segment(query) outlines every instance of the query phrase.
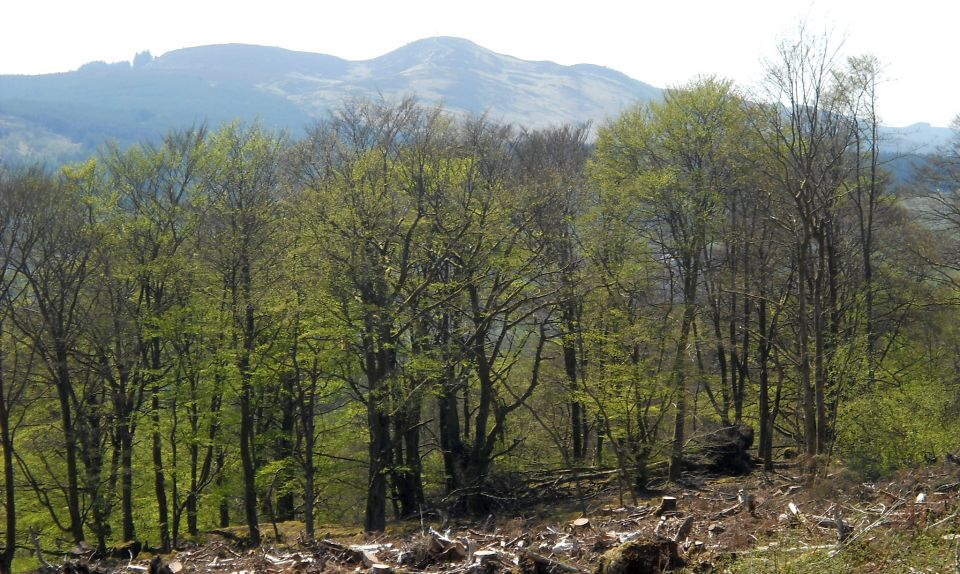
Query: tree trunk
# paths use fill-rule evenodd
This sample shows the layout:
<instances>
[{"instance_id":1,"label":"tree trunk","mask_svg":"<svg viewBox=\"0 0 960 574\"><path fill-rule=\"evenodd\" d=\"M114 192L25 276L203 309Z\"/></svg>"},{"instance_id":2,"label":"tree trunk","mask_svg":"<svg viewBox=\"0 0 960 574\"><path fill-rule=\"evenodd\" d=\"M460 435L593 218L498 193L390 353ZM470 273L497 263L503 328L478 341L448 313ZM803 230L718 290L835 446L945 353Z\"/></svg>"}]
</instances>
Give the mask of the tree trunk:
<instances>
[{"instance_id":1,"label":"tree trunk","mask_svg":"<svg viewBox=\"0 0 960 574\"><path fill-rule=\"evenodd\" d=\"M453 378L452 368L448 367L446 380L442 382L437 394L438 420L440 437L440 445L444 467L445 485L445 494L451 494L461 486L460 460L463 455L463 444L461 440L458 405Z\"/></svg>"},{"instance_id":2,"label":"tree trunk","mask_svg":"<svg viewBox=\"0 0 960 574\"><path fill-rule=\"evenodd\" d=\"M742 307L742 320L740 324L741 338L740 351L737 368L738 376L738 384L734 401L735 421L738 426L742 423L744 404L746 396L746 382L749 377L750 327L752 303L745 296ZM742 287L744 293L748 293L749 289L751 268L749 251L745 247L742 251L743 256L742 271L743 278ZM735 337L733 343L735 344Z\"/></svg>"},{"instance_id":3,"label":"tree trunk","mask_svg":"<svg viewBox=\"0 0 960 574\"><path fill-rule=\"evenodd\" d=\"M407 403L394 419L394 434L393 439L397 445L394 460L400 466L391 473L393 477L395 491L399 505L399 518L414 516L418 513L424 500L422 477L422 466L420 460L420 412L421 408L419 396L412 396L407 399Z\"/></svg>"},{"instance_id":4,"label":"tree trunk","mask_svg":"<svg viewBox=\"0 0 960 574\"><path fill-rule=\"evenodd\" d=\"M161 551L170 552L171 544L169 528L169 512L166 489L162 450L162 435L160 431L160 411L159 388L154 386L151 405L153 427L152 452L154 471L154 483L159 519L160 539Z\"/></svg>"},{"instance_id":5,"label":"tree trunk","mask_svg":"<svg viewBox=\"0 0 960 574\"><path fill-rule=\"evenodd\" d=\"M15 482L13 457L14 447L9 425L10 417L4 368L3 327L3 319L0 317L0 445L3 449L4 504L5 518L5 531L4 546L0 556L0 574L8 574L12 571L11 567L15 552L17 539Z\"/></svg>"},{"instance_id":6,"label":"tree trunk","mask_svg":"<svg viewBox=\"0 0 960 574\"><path fill-rule=\"evenodd\" d=\"M390 464L391 451L388 415L382 412L379 401L371 396L367 402L368 423L370 431L368 481L364 528L367 532L382 532L385 528L387 474Z\"/></svg>"},{"instance_id":7,"label":"tree trunk","mask_svg":"<svg viewBox=\"0 0 960 574\"><path fill-rule=\"evenodd\" d=\"M305 482L304 501L304 519L307 541L313 541L315 536L314 525L314 500L316 496L315 489L315 466L314 462L315 436L313 416L315 389L311 392L311 396L302 407L302 412L304 439L304 478Z\"/></svg>"},{"instance_id":8,"label":"tree trunk","mask_svg":"<svg viewBox=\"0 0 960 574\"><path fill-rule=\"evenodd\" d=\"M250 359L249 354L252 350L252 337L249 337L249 343L245 343L240 360L241 387L240 400L241 413L240 430L240 451L243 479L244 507L246 520L249 532L250 542L253 546L259 546L260 538L255 477L256 473L253 450L253 427L254 423L251 405L252 383L249 363ZM253 310L252 305L248 305L247 322L252 328Z\"/></svg>"},{"instance_id":9,"label":"tree trunk","mask_svg":"<svg viewBox=\"0 0 960 574\"><path fill-rule=\"evenodd\" d=\"M767 301L761 289L757 320L759 336L757 360L759 364L759 426L758 453L764 462L764 470L769 472L773 470L772 457L772 429L770 417L769 374L768 366L769 360L769 344L767 326Z\"/></svg>"},{"instance_id":10,"label":"tree trunk","mask_svg":"<svg viewBox=\"0 0 960 574\"><path fill-rule=\"evenodd\" d=\"M241 383L240 400L241 419L240 424L240 451L243 479L244 507L250 542L254 546L259 546L261 539L258 517L258 511L256 487L256 466L254 458L254 418L252 408L252 383L251 360L255 344L255 310L252 300L253 290L251 268L248 254L244 252L240 258L240 287L244 309L240 324L242 343L238 359L238 369Z\"/></svg>"},{"instance_id":11,"label":"tree trunk","mask_svg":"<svg viewBox=\"0 0 960 574\"><path fill-rule=\"evenodd\" d=\"M673 365L674 388L677 396L676 403L676 413L669 471L669 480L676 480L680 478L683 461L683 447L685 439L685 431L687 396L684 358L691 328L694 322L696 309L695 304L699 267L695 261L687 267L688 272L683 279L684 299L684 305L681 329L676 348Z\"/></svg>"},{"instance_id":12,"label":"tree trunk","mask_svg":"<svg viewBox=\"0 0 960 574\"><path fill-rule=\"evenodd\" d=\"M823 308L824 294L825 246L821 236L818 260L819 266L815 276L814 291L814 341L815 349L814 353L815 389L816 435L815 454L826 453L827 427L826 406L825 399L827 373L824 357L826 350L826 337L825 312Z\"/></svg>"},{"instance_id":13,"label":"tree trunk","mask_svg":"<svg viewBox=\"0 0 960 574\"><path fill-rule=\"evenodd\" d=\"M230 526L230 507L226 496L221 496L218 512L219 524L220 528L226 528ZM215 481L216 485L220 491L223 484L223 475L222 470L225 464L226 458L226 450L220 447L217 454L217 471Z\"/></svg>"},{"instance_id":14,"label":"tree trunk","mask_svg":"<svg viewBox=\"0 0 960 574\"><path fill-rule=\"evenodd\" d=\"M194 442L190 446L189 450L190 464L190 484L185 503L186 504L187 524L188 533L192 536L197 536L198 532L197 515L197 493L198 487L199 445Z\"/></svg>"},{"instance_id":15,"label":"tree trunk","mask_svg":"<svg viewBox=\"0 0 960 574\"><path fill-rule=\"evenodd\" d=\"M129 412L120 423L120 438L121 478L121 504L123 541L131 541L136 540L136 534L133 516L133 470L132 466L133 450L133 437L130 429Z\"/></svg>"},{"instance_id":16,"label":"tree trunk","mask_svg":"<svg viewBox=\"0 0 960 574\"><path fill-rule=\"evenodd\" d=\"M282 386L281 390L282 396L281 401L282 405L281 432L277 442L277 454L280 459L288 459L293 456L293 441L295 430L295 412L296 406L294 400L294 380L292 374L285 374L281 379ZM285 492L277 496L276 513L276 520L281 521L294 520L294 492Z\"/></svg>"},{"instance_id":17,"label":"tree trunk","mask_svg":"<svg viewBox=\"0 0 960 574\"><path fill-rule=\"evenodd\" d=\"M798 292L798 344L803 417L804 421L804 437L806 454L813 455L817 453L815 405L814 401L812 384L808 334L809 320L807 308L807 280L809 276L809 266L808 259L810 240L809 233L805 223L802 241L799 246L798 267L799 271Z\"/></svg>"},{"instance_id":18,"label":"tree trunk","mask_svg":"<svg viewBox=\"0 0 960 574\"><path fill-rule=\"evenodd\" d=\"M484 492L485 482L489 466L489 462L480 457L471 456L464 469L464 487L468 490L465 500L466 511L473 516L480 516L488 512L490 508L489 501Z\"/></svg>"},{"instance_id":19,"label":"tree trunk","mask_svg":"<svg viewBox=\"0 0 960 574\"><path fill-rule=\"evenodd\" d=\"M80 506L77 457L77 447L70 395L72 390L68 362L68 355L65 342L62 337L55 337L55 349L57 378L56 383L61 412L61 420L64 432L67 480L67 497L68 511L70 518L70 532L74 542L78 544L85 540Z\"/></svg>"},{"instance_id":20,"label":"tree trunk","mask_svg":"<svg viewBox=\"0 0 960 574\"><path fill-rule=\"evenodd\" d=\"M563 303L563 319L564 331L562 341L565 374L567 378L568 390L571 396L569 405L571 417L572 459L576 462L582 462L586 455L586 415L584 405L578 395L580 389L578 379L579 365L576 342L578 325L576 303L568 301Z\"/></svg>"}]
</instances>

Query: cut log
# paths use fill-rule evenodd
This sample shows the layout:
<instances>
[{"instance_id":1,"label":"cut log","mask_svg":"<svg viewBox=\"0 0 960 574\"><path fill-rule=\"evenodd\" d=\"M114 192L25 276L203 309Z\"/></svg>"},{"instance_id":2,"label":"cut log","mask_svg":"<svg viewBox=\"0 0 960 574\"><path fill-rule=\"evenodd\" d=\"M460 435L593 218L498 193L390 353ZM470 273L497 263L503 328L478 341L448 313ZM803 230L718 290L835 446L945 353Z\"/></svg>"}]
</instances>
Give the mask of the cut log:
<instances>
[{"instance_id":1,"label":"cut log","mask_svg":"<svg viewBox=\"0 0 960 574\"><path fill-rule=\"evenodd\" d=\"M392 574L394 570L391 566L386 564L380 563L374 563L370 568L370 574Z\"/></svg>"}]
</instances>

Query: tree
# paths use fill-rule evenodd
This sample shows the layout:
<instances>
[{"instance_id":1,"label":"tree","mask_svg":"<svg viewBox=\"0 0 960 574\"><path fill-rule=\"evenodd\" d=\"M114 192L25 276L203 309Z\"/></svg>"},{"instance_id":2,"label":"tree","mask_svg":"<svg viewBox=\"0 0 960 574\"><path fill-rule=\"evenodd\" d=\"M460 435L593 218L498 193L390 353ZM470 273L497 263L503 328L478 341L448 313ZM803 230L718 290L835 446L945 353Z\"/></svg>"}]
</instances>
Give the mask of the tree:
<instances>
[{"instance_id":1,"label":"tree","mask_svg":"<svg viewBox=\"0 0 960 574\"><path fill-rule=\"evenodd\" d=\"M137 422L136 418L148 391L151 402L154 482L160 520L160 543L163 550L170 550L175 535L171 537L162 444L161 413L161 393L169 366L165 351L173 335L167 328L168 318L184 301L176 285L186 280L184 269L188 264L181 251L186 241L192 240L189 207L197 194L203 167L206 130L201 128L167 134L159 146L143 145L124 151L112 146L105 155L111 189L117 196L120 219L115 227L127 231L110 244L117 250L107 256L116 259L109 267L110 302L114 305L101 353L101 361L112 390L121 462L121 490L124 540L134 540L136 536L133 520L133 443Z\"/></svg>"},{"instance_id":2,"label":"tree","mask_svg":"<svg viewBox=\"0 0 960 574\"><path fill-rule=\"evenodd\" d=\"M13 413L20 409L28 378L22 370L17 368L18 351L13 335L4 328L11 323L12 314L17 312L17 304L27 289L21 274L23 268L19 263L27 259L38 236L23 232L23 228L35 206L34 202L43 196L43 190L52 185L49 176L38 167L11 169L0 166L0 248L0 446L3 450L3 472L5 524L3 549L0 553L0 574L12 573L12 564L17 544L17 507L15 461L15 433Z\"/></svg>"},{"instance_id":3,"label":"tree","mask_svg":"<svg viewBox=\"0 0 960 574\"><path fill-rule=\"evenodd\" d=\"M66 168L60 178L35 187L36 199L22 221L22 231L13 250L20 256L15 263L28 288L30 313L14 314L14 322L42 357L57 396L66 467L63 491L64 505L51 502L50 492L43 491L32 474L27 475L41 503L48 509L52 519L79 543L85 539L81 501L80 460L82 421L77 420L77 410L82 396L75 387L75 365L73 361L93 300L86 291L95 274L95 249L99 239L93 225L93 208L87 199L88 187L95 178L96 163L92 161L84 165ZM66 523L60 522L58 512L65 506L68 516Z\"/></svg>"},{"instance_id":4,"label":"tree","mask_svg":"<svg viewBox=\"0 0 960 574\"><path fill-rule=\"evenodd\" d=\"M586 371L582 325L586 292L590 287L576 229L587 207L587 186L585 169L589 153L587 143L589 124L582 124L522 133L514 147L518 173L514 176L530 207L536 232L544 245L544 264L555 272L551 277L556 280L557 328L559 332L563 356L563 367L567 382L570 445L558 444L562 451L570 448L566 460L581 462L586 458L589 425L582 388Z\"/></svg>"},{"instance_id":5,"label":"tree","mask_svg":"<svg viewBox=\"0 0 960 574\"><path fill-rule=\"evenodd\" d=\"M365 406L369 431L369 463L364 529L371 531L384 530L388 477L400 466L418 469L420 453L413 434L407 436L412 440L406 461L395 460L395 454L406 431L419 433L418 396L404 384L401 356L408 352L413 322L410 314L432 278L431 268L423 260L426 202L430 181L429 162L435 139L441 137L445 122L439 111L428 111L409 98L397 104L365 101L348 104L326 121L315 126L300 156L300 177L317 209L313 212L312 240L319 256L327 259L324 269L348 351L355 357L352 367L343 377L356 399ZM413 492L413 500L423 495ZM415 490L418 477L411 484ZM405 506L403 512L415 510Z\"/></svg>"},{"instance_id":6,"label":"tree","mask_svg":"<svg viewBox=\"0 0 960 574\"><path fill-rule=\"evenodd\" d=\"M792 217L784 222L794 236L798 274L796 299L797 351L800 387L802 392L805 448L809 455L827 452L829 430L827 404L829 364L839 331L838 286L839 260L837 226L838 205L851 178L849 158L853 131L842 106L844 90L837 80L839 47L831 43L829 37L813 37L801 26L796 39L784 41L779 48L779 60L768 66L766 84L770 102L766 117L767 127L763 132L774 167L770 175L793 207Z\"/></svg>"},{"instance_id":7,"label":"tree","mask_svg":"<svg viewBox=\"0 0 960 574\"><path fill-rule=\"evenodd\" d=\"M268 133L259 126L228 124L210 136L210 158L204 178L204 192L208 203L204 224L210 236L205 248L225 290L231 321L230 339L235 356L240 412L239 430L245 516L252 545L260 544L256 480L254 378L257 343L266 323L265 309L260 308L262 287L269 283L279 247L276 241L280 222L280 202L282 190L281 169L286 144L283 137Z\"/></svg>"},{"instance_id":8,"label":"tree","mask_svg":"<svg viewBox=\"0 0 960 574\"><path fill-rule=\"evenodd\" d=\"M687 411L687 350L696 317L705 250L716 234L715 224L723 196L733 193L744 164L735 143L743 132L743 105L730 82L707 78L681 89L667 90L663 103L654 103L623 115L616 122L601 129L598 138L595 172L600 185L614 193L628 193L635 202L636 211L627 215L654 248L654 256L664 263L672 281L679 284L680 312L671 368L676 408L670 476L678 479L681 467Z\"/></svg>"},{"instance_id":9,"label":"tree","mask_svg":"<svg viewBox=\"0 0 960 574\"><path fill-rule=\"evenodd\" d=\"M956 270L960 269L960 243L956 239L956 232L960 227L960 114L952 122L954 134L950 141L935 153L920 173L920 182L927 191L926 200L930 206L928 218L935 226L945 230L940 252L926 256L940 271L940 280L957 288Z\"/></svg>"}]
</instances>

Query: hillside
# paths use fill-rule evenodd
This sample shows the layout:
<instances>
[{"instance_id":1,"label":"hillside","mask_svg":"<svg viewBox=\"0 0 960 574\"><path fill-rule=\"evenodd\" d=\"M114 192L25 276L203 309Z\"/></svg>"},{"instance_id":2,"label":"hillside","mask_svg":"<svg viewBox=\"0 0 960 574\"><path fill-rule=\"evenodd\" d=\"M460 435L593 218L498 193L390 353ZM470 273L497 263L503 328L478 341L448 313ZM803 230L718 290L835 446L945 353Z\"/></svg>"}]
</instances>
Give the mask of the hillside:
<instances>
[{"instance_id":1,"label":"hillside","mask_svg":"<svg viewBox=\"0 0 960 574\"><path fill-rule=\"evenodd\" d=\"M518 515L491 515L483 520L448 519L430 511L424 516L391 522L386 533L368 534L344 525L324 525L322 538L309 541L299 521L275 523L264 548L248 549L243 528L213 529L172 555L128 555L126 546L116 548L116 557L102 560L78 548L69 553L60 571L117 574L136 570L215 573L258 572L344 572L462 574L610 574L623 572L732 573L773 572L819 573L864 572L946 572L938 568L960 563L956 519L959 504L956 466L946 462L900 474L893 480L880 483L862 483L847 469L834 469L817 477L797 475L799 465L780 462L778 471L741 477L687 477L685 482L634 500L618 499L612 473L592 473L587 476L606 475L607 480L571 484L576 473L542 474L539 488L547 497L538 504L521 508ZM673 510L663 510L668 499L676 505ZM737 501L746 492L746 503Z\"/></svg>"},{"instance_id":2,"label":"hillside","mask_svg":"<svg viewBox=\"0 0 960 574\"><path fill-rule=\"evenodd\" d=\"M439 37L417 41L379 57L363 61L350 61L328 55L298 52L277 48L236 44L195 47L172 51L156 58L137 58L135 64L93 62L71 72L34 76L0 76L0 155L7 158L27 158L57 161L84 157L109 138L125 144L155 137L168 130L205 121L214 125L236 118L263 121L267 126L298 131L348 98L384 96L390 100L414 93L425 103L440 104L454 113L490 114L493 119L535 127L572 122L600 122L634 103L659 97L660 90L612 70L588 64L564 66L549 62L533 62L498 54L461 38Z\"/></svg>"}]
</instances>

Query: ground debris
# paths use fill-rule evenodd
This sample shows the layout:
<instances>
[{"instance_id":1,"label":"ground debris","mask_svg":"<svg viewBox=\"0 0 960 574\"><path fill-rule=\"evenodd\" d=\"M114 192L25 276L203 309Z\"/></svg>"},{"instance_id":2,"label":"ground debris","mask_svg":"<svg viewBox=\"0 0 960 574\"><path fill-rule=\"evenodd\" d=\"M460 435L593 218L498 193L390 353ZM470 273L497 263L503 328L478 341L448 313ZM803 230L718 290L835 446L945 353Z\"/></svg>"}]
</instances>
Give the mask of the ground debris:
<instances>
[{"instance_id":1,"label":"ground debris","mask_svg":"<svg viewBox=\"0 0 960 574\"><path fill-rule=\"evenodd\" d=\"M435 574L564 574L678 571L688 572L711 571L714 565L742 557L813 552L834 556L855 543L873 540L883 532L920 532L960 522L960 489L938 488L945 482L942 473L903 482L858 484L852 493L833 492L808 483L798 487L798 477L756 472L746 477L686 481L682 489L658 491L634 506L611 504L617 497L594 498L587 508L581 501L569 504L569 513L551 504L554 519L507 516L474 522L433 524L398 523L399 534L338 538L334 536L293 544L247 549L239 537L210 536L208 542L165 557L131 556L95 560L85 551L62 555L63 563L44 572L122 574L229 574L252 573L279 574L400 574L420 572ZM936 539L960 546L960 536L948 531L949 539L935 531ZM623 564L627 559L659 569L637 570Z\"/></svg>"}]
</instances>

